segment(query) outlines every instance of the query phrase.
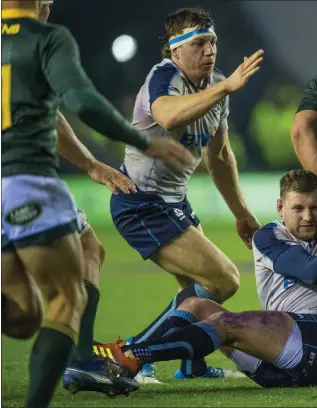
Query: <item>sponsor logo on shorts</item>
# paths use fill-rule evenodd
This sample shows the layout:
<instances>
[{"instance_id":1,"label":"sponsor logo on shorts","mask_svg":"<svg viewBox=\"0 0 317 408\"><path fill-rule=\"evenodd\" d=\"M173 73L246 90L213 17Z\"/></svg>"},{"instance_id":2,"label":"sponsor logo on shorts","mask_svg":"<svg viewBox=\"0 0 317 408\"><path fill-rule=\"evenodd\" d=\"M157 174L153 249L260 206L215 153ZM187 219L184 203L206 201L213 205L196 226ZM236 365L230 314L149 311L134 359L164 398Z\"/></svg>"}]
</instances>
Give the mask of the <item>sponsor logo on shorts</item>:
<instances>
[{"instance_id":1,"label":"sponsor logo on shorts","mask_svg":"<svg viewBox=\"0 0 317 408\"><path fill-rule=\"evenodd\" d=\"M8 224L13 225L24 225L29 223L33 221L37 218L42 214L42 207L40 203L34 202L30 202L25 204L24 204L13 209L5 215L5 220Z\"/></svg>"},{"instance_id":2,"label":"sponsor logo on shorts","mask_svg":"<svg viewBox=\"0 0 317 408\"><path fill-rule=\"evenodd\" d=\"M174 208L174 212L176 216L180 219L180 221L184 219L185 217L185 216L182 210L178 209L179 208Z\"/></svg>"},{"instance_id":3,"label":"sponsor logo on shorts","mask_svg":"<svg viewBox=\"0 0 317 408\"><path fill-rule=\"evenodd\" d=\"M310 354L310 358L308 362L309 365L312 366L314 362L316 355L316 353L315 352L311 352Z\"/></svg>"}]
</instances>

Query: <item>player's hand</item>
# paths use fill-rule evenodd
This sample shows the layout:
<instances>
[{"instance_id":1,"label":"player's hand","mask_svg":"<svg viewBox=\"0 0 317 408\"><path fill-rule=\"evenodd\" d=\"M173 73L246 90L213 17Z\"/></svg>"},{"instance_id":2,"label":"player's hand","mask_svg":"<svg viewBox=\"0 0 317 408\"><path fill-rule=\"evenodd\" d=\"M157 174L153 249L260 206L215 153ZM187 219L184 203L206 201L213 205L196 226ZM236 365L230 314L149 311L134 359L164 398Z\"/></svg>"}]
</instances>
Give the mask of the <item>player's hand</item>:
<instances>
[{"instance_id":1,"label":"player's hand","mask_svg":"<svg viewBox=\"0 0 317 408\"><path fill-rule=\"evenodd\" d=\"M250 213L246 215L239 217L236 218L236 227L238 234L249 249L253 248L252 247L252 239L255 232L261 228L261 226L259 222L255 216Z\"/></svg>"},{"instance_id":2,"label":"player's hand","mask_svg":"<svg viewBox=\"0 0 317 408\"><path fill-rule=\"evenodd\" d=\"M264 50L260 49L251 56L249 57L244 57L244 61L232 74L232 75L225 79L226 83L226 88L229 93L235 92L244 86L253 75L260 70L260 65L263 59Z\"/></svg>"},{"instance_id":3,"label":"player's hand","mask_svg":"<svg viewBox=\"0 0 317 408\"><path fill-rule=\"evenodd\" d=\"M151 143L148 148L144 153L149 156L161 159L170 163L177 169L181 171L185 168L190 166L194 162L194 158L190 152L183 146L181 144L170 138L165 138L154 136L153 135Z\"/></svg>"},{"instance_id":4,"label":"player's hand","mask_svg":"<svg viewBox=\"0 0 317 408\"><path fill-rule=\"evenodd\" d=\"M133 182L127 177L120 172L113 168L108 166L103 163L96 160L91 168L88 173L92 180L96 182L107 186L113 194L117 195L120 192L117 190L120 190L126 194L136 193L136 188Z\"/></svg>"}]
</instances>

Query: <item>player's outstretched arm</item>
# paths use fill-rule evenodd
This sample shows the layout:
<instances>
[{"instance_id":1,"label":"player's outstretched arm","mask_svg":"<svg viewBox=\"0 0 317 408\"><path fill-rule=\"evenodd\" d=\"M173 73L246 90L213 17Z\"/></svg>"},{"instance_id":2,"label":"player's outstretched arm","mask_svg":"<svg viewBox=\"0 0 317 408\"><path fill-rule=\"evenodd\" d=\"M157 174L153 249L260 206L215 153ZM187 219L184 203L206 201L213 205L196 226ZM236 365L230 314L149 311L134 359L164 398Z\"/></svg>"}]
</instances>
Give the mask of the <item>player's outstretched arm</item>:
<instances>
[{"instance_id":1,"label":"player's outstretched arm","mask_svg":"<svg viewBox=\"0 0 317 408\"><path fill-rule=\"evenodd\" d=\"M105 185L115 194L118 194L119 189L126 194L134 193L136 190L134 183L124 175L118 171L97 160L81 142L77 137L69 124L59 110L57 116L57 129L58 137L57 150L59 154L79 168L87 172L91 179L98 183Z\"/></svg>"},{"instance_id":2,"label":"player's outstretched arm","mask_svg":"<svg viewBox=\"0 0 317 408\"><path fill-rule=\"evenodd\" d=\"M228 95L242 88L253 75L259 71L264 52L263 50L259 50L248 58L245 58L244 62L235 70L231 76L201 92L189 95L175 96L161 96L152 103L151 110L155 121L165 128L170 129L183 125L187 125L192 123L203 116L218 102L223 99Z\"/></svg>"},{"instance_id":3,"label":"player's outstretched arm","mask_svg":"<svg viewBox=\"0 0 317 408\"><path fill-rule=\"evenodd\" d=\"M222 123L215 136L209 143L205 152L206 156L206 164L209 172L218 190L221 194L233 214L236 218L236 224L237 232L248 248L252 248L252 239L254 232L260 228L260 224L256 218L249 209L244 199L238 180L238 170L234 154L231 149L228 136L227 127Z\"/></svg>"},{"instance_id":4,"label":"player's outstretched arm","mask_svg":"<svg viewBox=\"0 0 317 408\"><path fill-rule=\"evenodd\" d=\"M294 148L298 158L300 162L304 169L311 171L317 175L317 111L309 110L305 110L298 112L295 116L291 132L291 136ZM317 93L316 95L316 107L317 105Z\"/></svg>"},{"instance_id":5,"label":"player's outstretched arm","mask_svg":"<svg viewBox=\"0 0 317 408\"><path fill-rule=\"evenodd\" d=\"M43 70L51 87L60 97L62 102L69 110L75 114L87 125L101 134L114 140L124 142L133 146L156 158L167 160L176 168L182 169L190 164L192 157L188 150L178 143L171 140L159 138L152 138L146 134L140 133L116 110L114 106L101 95L94 87L84 71L80 63L79 52L75 42L70 33L66 28L58 26L54 29L43 46L43 52L46 58L43 58ZM63 76L61 73L60 64L63 60Z\"/></svg>"},{"instance_id":6,"label":"player's outstretched arm","mask_svg":"<svg viewBox=\"0 0 317 408\"><path fill-rule=\"evenodd\" d=\"M295 116L291 132L291 136L295 151L299 160L303 167L305 169L317 174L317 75L309 80L304 90L304 93Z\"/></svg>"}]
</instances>

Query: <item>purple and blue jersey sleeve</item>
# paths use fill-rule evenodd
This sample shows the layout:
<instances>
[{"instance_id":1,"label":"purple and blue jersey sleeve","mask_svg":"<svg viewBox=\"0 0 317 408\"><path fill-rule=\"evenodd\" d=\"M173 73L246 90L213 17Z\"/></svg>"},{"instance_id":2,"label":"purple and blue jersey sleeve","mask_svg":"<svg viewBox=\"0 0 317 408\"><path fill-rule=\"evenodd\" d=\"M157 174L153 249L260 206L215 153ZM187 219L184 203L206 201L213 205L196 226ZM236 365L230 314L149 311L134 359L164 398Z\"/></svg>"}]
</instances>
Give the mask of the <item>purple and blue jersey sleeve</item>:
<instances>
[{"instance_id":1,"label":"purple and blue jersey sleeve","mask_svg":"<svg viewBox=\"0 0 317 408\"><path fill-rule=\"evenodd\" d=\"M296 279L308 284L317 284L317 256L313 256L308 253L303 246L295 241L287 240L279 238L277 232L277 224L271 223L255 233L253 240L255 245L259 252L260 252L272 262L274 270L277 273L287 277Z\"/></svg>"},{"instance_id":2,"label":"purple and blue jersey sleeve","mask_svg":"<svg viewBox=\"0 0 317 408\"><path fill-rule=\"evenodd\" d=\"M148 83L149 101L150 108L155 100L162 96L178 96L181 94L179 88L178 80L179 75L178 70L174 65L170 64L166 64L158 67L153 71L152 75L149 79Z\"/></svg>"}]
</instances>

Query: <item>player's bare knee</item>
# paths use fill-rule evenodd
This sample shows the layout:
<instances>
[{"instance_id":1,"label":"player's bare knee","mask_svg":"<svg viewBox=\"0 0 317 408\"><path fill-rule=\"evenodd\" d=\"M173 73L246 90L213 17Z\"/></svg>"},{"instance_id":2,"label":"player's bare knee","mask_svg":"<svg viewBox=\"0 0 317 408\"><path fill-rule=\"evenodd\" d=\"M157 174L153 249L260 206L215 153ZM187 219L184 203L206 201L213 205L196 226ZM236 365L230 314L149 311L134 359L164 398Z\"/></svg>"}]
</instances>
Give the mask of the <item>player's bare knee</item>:
<instances>
[{"instance_id":1,"label":"player's bare knee","mask_svg":"<svg viewBox=\"0 0 317 408\"><path fill-rule=\"evenodd\" d=\"M240 277L239 272L235 265L232 264L232 267L229 272L229 276L226 283L228 286L227 288L226 299L228 299L234 295L238 290L240 286Z\"/></svg>"},{"instance_id":2,"label":"player's bare knee","mask_svg":"<svg viewBox=\"0 0 317 408\"><path fill-rule=\"evenodd\" d=\"M238 268L231 262L226 265L225 270L223 276L221 280L221 284L219 288L221 295L222 300L224 301L232 297L238 290L240 285L240 280Z\"/></svg>"},{"instance_id":3,"label":"player's bare knee","mask_svg":"<svg viewBox=\"0 0 317 408\"><path fill-rule=\"evenodd\" d=\"M206 261L205 267L208 272L204 275L208 280L202 284L207 288L208 292L217 297L219 300L224 301L230 298L236 293L239 288L240 283L239 278L239 272L235 265L228 259L224 258L216 264L209 259L207 263Z\"/></svg>"},{"instance_id":4,"label":"player's bare knee","mask_svg":"<svg viewBox=\"0 0 317 408\"><path fill-rule=\"evenodd\" d=\"M196 297L192 297L187 299L177 308L180 310L185 310L189 312L194 315L197 319L197 320L201 320L201 318L206 307L206 303L210 302L210 301L206 299L201 299Z\"/></svg>"}]
</instances>

